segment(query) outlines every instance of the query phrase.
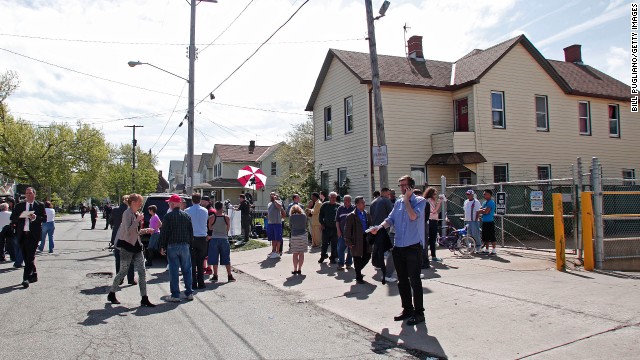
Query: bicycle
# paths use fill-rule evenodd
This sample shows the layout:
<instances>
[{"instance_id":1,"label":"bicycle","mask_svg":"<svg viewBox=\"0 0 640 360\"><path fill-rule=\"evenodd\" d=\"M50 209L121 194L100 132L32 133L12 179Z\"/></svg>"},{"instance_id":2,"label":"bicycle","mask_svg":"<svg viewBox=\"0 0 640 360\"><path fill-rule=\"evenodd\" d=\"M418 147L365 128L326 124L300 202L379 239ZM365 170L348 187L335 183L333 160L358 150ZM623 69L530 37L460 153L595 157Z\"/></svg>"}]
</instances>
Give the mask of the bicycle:
<instances>
[{"instance_id":1,"label":"bicycle","mask_svg":"<svg viewBox=\"0 0 640 360\"><path fill-rule=\"evenodd\" d=\"M468 227L466 224L464 228L458 229L455 228L449 224L446 225L448 226L442 227L447 229L447 235L443 237L439 236L437 239L438 244L442 247L446 247L451 251L455 253L458 252L462 255L468 255L474 253L476 248L474 238L468 235Z\"/></svg>"}]
</instances>

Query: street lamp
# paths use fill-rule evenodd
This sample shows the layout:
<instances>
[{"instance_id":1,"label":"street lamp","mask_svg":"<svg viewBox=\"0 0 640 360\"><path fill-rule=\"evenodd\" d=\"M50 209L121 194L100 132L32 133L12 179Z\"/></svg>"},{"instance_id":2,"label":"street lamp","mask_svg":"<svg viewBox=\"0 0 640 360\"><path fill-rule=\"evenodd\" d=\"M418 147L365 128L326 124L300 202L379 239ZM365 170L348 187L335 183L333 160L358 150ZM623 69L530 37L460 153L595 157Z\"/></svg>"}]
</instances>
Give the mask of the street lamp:
<instances>
[{"instance_id":1,"label":"street lamp","mask_svg":"<svg viewBox=\"0 0 640 360\"><path fill-rule=\"evenodd\" d=\"M146 64L187 81L189 85L188 94L188 138L187 161L187 178L185 182L186 194L190 194L192 190L194 145L194 103L195 61L196 57L195 36L196 4L196 0L190 0L190 41L188 49L189 67L189 73L188 80L180 76L151 64L137 61L129 61L128 64L131 67ZM217 3L217 0L200 0L206 2ZM213 93L209 95L213 99Z\"/></svg>"}]
</instances>

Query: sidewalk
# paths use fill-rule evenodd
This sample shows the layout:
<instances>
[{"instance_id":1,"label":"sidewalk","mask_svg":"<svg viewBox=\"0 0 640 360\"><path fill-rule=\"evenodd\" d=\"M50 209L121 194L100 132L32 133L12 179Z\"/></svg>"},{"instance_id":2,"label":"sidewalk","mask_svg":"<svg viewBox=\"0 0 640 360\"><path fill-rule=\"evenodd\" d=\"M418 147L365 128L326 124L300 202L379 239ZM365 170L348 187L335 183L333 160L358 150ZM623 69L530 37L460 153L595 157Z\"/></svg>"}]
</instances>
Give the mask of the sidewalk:
<instances>
[{"instance_id":1,"label":"sidewalk","mask_svg":"<svg viewBox=\"0 0 640 360\"><path fill-rule=\"evenodd\" d=\"M424 270L423 284L427 323L412 327L392 320L402 309L396 283L381 285L380 276L369 263L363 271L367 284L356 285L354 270L338 271L335 265L318 264L319 252L306 253L302 276L291 275L293 256L285 253L281 259L267 259L268 247L254 250L232 253L232 264L238 270L298 296L302 302L309 301L356 323L408 348L419 349L440 358L481 359L510 359L526 357L542 359L574 358L595 359L636 359L640 350L640 314L638 307L640 296L640 274L628 273L571 271L562 273L555 270L555 253L514 249L499 249L498 257L461 258L444 249L438 249L438 256L445 260L434 269Z\"/></svg>"}]
</instances>

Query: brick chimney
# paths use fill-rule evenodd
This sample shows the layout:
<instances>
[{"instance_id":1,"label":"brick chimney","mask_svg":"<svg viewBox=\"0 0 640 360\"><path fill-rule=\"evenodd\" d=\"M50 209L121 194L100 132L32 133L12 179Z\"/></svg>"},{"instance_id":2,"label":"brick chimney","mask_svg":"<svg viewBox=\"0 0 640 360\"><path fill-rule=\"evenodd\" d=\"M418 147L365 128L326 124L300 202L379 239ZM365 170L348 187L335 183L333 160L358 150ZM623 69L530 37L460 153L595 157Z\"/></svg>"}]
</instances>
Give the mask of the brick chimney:
<instances>
[{"instance_id":1,"label":"brick chimney","mask_svg":"<svg viewBox=\"0 0 640 360\"><path fill-rule=\"evenodd\" d=\"M423 51L422 40L422 36L415 35L410 37L407 44L408 46L408 52L409 58L419 61L425 61Z\"/></svg>"},{"instance_id":2,"label":"brick chimney","mask_svg":"<svg viewBox=\"0 0 640 360\"><path fill-rule=\"evenodd\" d=\"M253 154L255 149L255 142L254 140L250 140L250 143L248 149L249 154Z\"/></svg>"},{"instance_id":3,"label":"brick chimney","mask_svg":"<svg viewBox=\"0 0 640 360\"><path fill-rule=\"evenodd\" d=\"M564 48L565 60L565 62L568 62L577 64L581 65L583 64L581 54L581 45L575 44Z\"/></svg>"}]
</instances>

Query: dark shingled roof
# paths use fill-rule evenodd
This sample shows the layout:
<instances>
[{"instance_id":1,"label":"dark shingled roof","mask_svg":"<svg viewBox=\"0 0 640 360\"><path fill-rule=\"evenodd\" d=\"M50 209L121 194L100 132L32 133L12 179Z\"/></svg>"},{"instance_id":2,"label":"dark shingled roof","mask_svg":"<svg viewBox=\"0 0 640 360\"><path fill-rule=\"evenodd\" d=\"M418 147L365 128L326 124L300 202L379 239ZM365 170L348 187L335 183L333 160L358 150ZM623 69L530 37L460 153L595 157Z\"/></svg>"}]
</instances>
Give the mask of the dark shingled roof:
<instances>
[{"instance_id":1,"label":"dark shingled roof","mask_svg":"<svg viewBox=\"0 0 640 360\"><path fill-rule=\"evenodd\" d=\"M221 159L222 162L256 162L261 155L271 147L269 146L256 146L253 152L253 154L249 154L248 149L248 145L231 145L217 144L214 146L214 150Z\"/></svg>"},{"instance_id":2,"label":"dark shingled roof","mask_svg":"<svg viewBox=\"0 0 640 360\"><path fill-rule=\"evenodd\" d=\"M431 60L419 61L403 57L382 55L378 56L381 85L414 87L453 91L479 82L484 75L517 44L521 44L565 93L626 101L630 101L630 87L623 83L589 66L545 59L530 41L523 34L483 50L474 49L454 63ZM334 57L340 61L363 84L371 82L371 70L369 54L349 51L329 49L305 111L312 111L317 96ZM455 71L453 82L450 75Z\"/></svg>"}]
</instances>

